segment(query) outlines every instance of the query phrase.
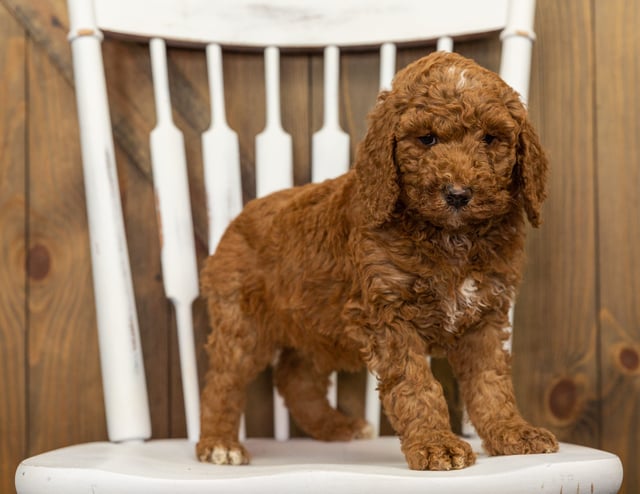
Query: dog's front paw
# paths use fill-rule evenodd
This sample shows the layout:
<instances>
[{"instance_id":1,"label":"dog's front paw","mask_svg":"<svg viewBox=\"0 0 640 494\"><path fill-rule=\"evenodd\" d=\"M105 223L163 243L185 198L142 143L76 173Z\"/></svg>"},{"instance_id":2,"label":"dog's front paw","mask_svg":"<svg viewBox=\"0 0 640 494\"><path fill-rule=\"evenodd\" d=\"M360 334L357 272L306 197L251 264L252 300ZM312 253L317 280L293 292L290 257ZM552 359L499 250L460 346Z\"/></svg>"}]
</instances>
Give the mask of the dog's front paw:
<instances>
[{"instance_id":1,"label":"dog's front paw","mask_svg":"<svg viewBox=\"0 0 640 494\"><path fill-rule=\"evenodd\" d=\"M452 433L438 433L436 434L431 434L421 441L417 442L403 443L403 451L409 467L414 470L443 470L462 469L475 463L475 456L470 445L456 436Z\"/></svg>"},{"instance_id":2,"label":"dog's front paw","mask_svg":"<svg viewBox=\"0 0 640 494\"><path fill-rule=\"evenodd\" d=\"M497 424L485 435L483 443L484 449L491 455L506 455L525 454L552 453L558 451L558 443L554 435L549 431L543 428L537 428L525 422L517 421Z\"/></svg>"},{"instance_id":3,"label":"dog's front paw","mask_svg":"<svg viewBox=\"0 0 640 494\"><path fill-rule=\"evenodd\" d=\"M203 462L209 462L218 465L244 465L249 463L250 457L245 448L238 442L231 442L209 439L201 439L196 446L196 454L199 460Z\"/></svg>"}]
</instances>

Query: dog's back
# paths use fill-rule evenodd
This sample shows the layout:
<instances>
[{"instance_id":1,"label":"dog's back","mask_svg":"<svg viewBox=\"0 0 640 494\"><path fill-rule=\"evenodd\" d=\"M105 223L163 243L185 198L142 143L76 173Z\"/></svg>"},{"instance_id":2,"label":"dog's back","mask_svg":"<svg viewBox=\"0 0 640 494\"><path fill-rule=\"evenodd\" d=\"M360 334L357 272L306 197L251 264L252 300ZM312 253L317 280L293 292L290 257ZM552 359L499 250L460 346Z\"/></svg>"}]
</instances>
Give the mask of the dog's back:
<instances>
[{"instance_id":1,"label":"dog's back","mask_svg":"<svg viewBox=\"0 0 640 494\"><path fill-rule=\"evenodd\" d=\"M255 333L259 336L261 349L272 351L282 347L306 349L314 354L314 358L336 360L335 337L340 334L342 309L353 288L353 267L346 247L350 233L350 197L353 192L353 176L349 173L336 179L277 192L250 202L232 223L223 237L214 255L207 259L202 272L202 294L208 301L211 318L221 312L234 310L241 311L246 323L234 327L213 324L213 338L242 337L242 332ZM350 355L348 367L356 367L356 357Z\"/></svg>"}]
</instances>

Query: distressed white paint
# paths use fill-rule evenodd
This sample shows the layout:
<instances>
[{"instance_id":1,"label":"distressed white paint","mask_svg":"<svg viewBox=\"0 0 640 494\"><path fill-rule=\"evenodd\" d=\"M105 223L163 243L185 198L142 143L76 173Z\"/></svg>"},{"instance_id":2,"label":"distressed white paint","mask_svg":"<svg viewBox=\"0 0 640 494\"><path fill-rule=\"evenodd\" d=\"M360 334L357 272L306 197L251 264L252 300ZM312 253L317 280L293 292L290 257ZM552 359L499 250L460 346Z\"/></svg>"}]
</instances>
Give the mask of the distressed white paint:
<instances>
[{"instance_id":1,"label":"distressed white paint","mask_svg":"<svg viewBox=\"0 0 640 494\"><path fill-rule=\"evenodd\" d=\"M597 494L616 494L622 481L622 464L615 455L581 446L562 443L558 454L490 457L483 453L479 439L471 440L472 449L478 453L478 461L473 467L453 472L429 472L413 471L406 468L398 437L388 436L369 440L332 443L302 439L279 442L266 439L248 439L247 448L254 453L251 465L239 467L216 467L195 460L192 443L182 440L158 440L136 444L91 443L67 448L27 460L19 466L16 476L17 494L85 494L91 492L116 492L120 494L136 494L150 492L157 494L207 494L214 493L237 494L251 492L293 494L352 494L356 492L371 494L400 494L409 493L450 494L485 493L498 494L548 494L586 492Z\"/></svg>"},{"instance_id":2,"label":"distressed white paint","mask_svg":"<svg viewBox=\"0 0 640 494\"><path fill-rule=\"evenodd\" d=\"M83 0L69 0L72 51L79 122L83 169L87 205L101 365L108 434L111 441L140 440L150 438L151 430L144 367L122 213L100 43L101 36L94 21L91 2Z\"/></svg>"},{"instance_id":3,"label":"distressed white paint","mask_svg":"<svg viewBox=\"0 0 640 494\"><path fill-rule=\"evenodd\" d=\"M213 2L209 0L155 0L151 8L148 0L96 0L98 17L101 27L106 30L133 35L207 44L213 42L234 46L326 47L330 45L347 46L376 46L386 42L398 43L434 39L447 35L469 35L504 29L506 22L506 0L420 0L348 0L235 0L231 2Z\"/></svg>"}]
</instances>

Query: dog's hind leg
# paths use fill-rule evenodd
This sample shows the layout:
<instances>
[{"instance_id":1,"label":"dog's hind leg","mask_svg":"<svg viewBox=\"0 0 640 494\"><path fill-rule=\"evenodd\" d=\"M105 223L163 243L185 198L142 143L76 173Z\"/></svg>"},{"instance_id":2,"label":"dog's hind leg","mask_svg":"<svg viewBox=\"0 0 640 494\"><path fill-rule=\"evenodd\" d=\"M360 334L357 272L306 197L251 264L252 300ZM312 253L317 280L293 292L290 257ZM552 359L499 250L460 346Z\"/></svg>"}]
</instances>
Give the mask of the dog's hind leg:
<instances>
[{"instance_id":1,"label":"dog's hind leg","mask_svg":"<svg viewBox=\"0 0 640 494\"><path fill-rule=\"evenodd\" d=\"M217 464L226 464L237 465L249 463L249 455L238 439L238 433L241 415L244 410L246 399L246 388L259 372L267 366L273 356L271 352L257 344L258 336L249 326L250 322L245 320L236 306L210 304L209 308L213 328L207 344L210 364L201 396L201 435L195 451L200 460Z\"/></svg>"},{"instance_id":2,"label":"dog's hind leg","mask_svg":"<svg viewBox=\"0 0 640 494\"><path fill-rule=\"evenodd\" d=\"M374 429L363 419L350 417L330 406L326 396L329 380L329 372L323 372L316 368L313 363L292 349L286 348L282 352L275 368L274 378L276 385L296 423L308 434L313 438L328 441L342 441L372 437Z\"/></svg>"}]
</instances>

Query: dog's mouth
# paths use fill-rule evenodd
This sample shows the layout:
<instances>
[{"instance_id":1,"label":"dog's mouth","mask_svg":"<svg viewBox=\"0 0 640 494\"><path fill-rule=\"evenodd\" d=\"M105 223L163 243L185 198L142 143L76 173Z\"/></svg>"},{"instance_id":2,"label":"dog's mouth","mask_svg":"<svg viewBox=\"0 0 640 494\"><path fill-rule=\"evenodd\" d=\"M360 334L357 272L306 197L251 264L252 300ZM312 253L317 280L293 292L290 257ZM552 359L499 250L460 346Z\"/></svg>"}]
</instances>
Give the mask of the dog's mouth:
<instances>
[{"instance_id":1,"label":"dog's mouth","mask_svg":"<svg viewBox=\"0 0 640 494\"><path fill-rule=\"evenodd\" d=\"M466 228L474 228L507 213L509 209L510 200L500 201L501 197L489 199L479 192L473 190L453 197L444 193L430 194L421 202L416 212L426 221L432 225L450 230L460 230Z\"/></svg>"}]
</instances>

